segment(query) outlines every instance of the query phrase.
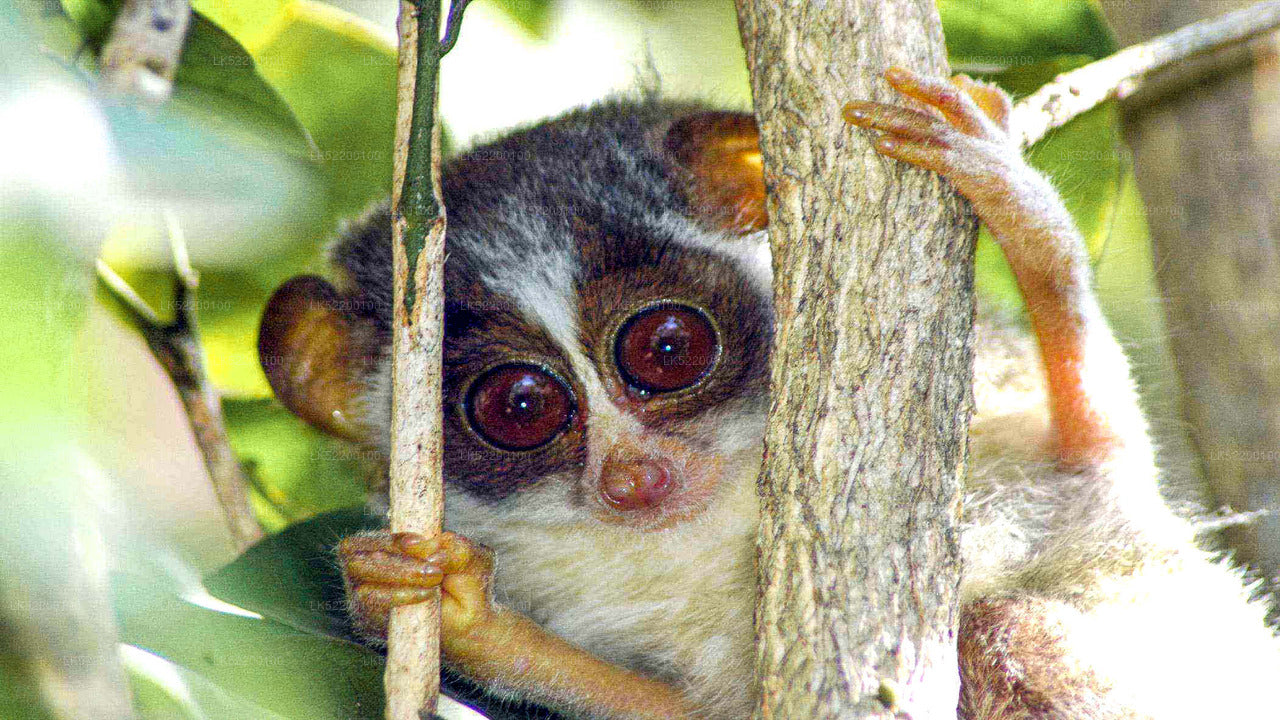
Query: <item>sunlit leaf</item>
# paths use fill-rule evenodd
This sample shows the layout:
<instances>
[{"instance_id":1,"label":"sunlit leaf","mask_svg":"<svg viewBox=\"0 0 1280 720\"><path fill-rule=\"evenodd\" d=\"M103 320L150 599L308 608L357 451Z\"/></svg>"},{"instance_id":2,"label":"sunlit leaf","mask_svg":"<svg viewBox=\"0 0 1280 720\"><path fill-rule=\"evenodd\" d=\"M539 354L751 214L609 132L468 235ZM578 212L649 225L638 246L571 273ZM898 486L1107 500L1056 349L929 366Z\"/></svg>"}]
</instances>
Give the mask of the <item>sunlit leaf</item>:
<instances>
[{"instance_id":1,"label":"sunlit leaf","mask_svg":"<svg viewBox=\"0 0 1280 720\"><path fill-rule=\"evenodd\" d=\"M499 0L496 5L521 27L532 36L540 40L546 40L550 27L555 4L555 0Z\"/></svg>"},{"instance_id":2,"label":"sunlit leaf","mask_svg":"<svg viewBox=\"0 0 1280 720\"><path fill-rule=\"evenodd\" d=\"M258 400L227 400L224 405L233 447L242 461L249 463L258 487L266 496L259 508L261 517L270 521L274 528L326 511L358 505L366 498L359 452L356 448L323 435L308 426L272 399Z\"/></svg>"},{"instance_id":3,"label":"sunlit leaf","mask_svg":"<svg viewBox=\"0 0 1280 720\"><path fill-rule=\"evenodd\" d=\"M334 219L362 212L370 203L389 195L395 110L396 54L391 40L365 21L327 5L303 0L293 0L274 34L250 48L261 72L287 102L318 146Z\"/></svg>"},{"instance_id":4,"label":"sunlit leaf","mask_svg":"<svg viewBox=\"0 0 1280 720\"><path fill-rule=\"evenodd\" d=\"M1087 0L949 0L939 0L938 5L953 66L960 66L964 69L987 67L1000 68L1031 64L1065 55L1082 54L1097 59L1115 51L1115 42L1096 4Z\"/></svg>"}]
</instances>

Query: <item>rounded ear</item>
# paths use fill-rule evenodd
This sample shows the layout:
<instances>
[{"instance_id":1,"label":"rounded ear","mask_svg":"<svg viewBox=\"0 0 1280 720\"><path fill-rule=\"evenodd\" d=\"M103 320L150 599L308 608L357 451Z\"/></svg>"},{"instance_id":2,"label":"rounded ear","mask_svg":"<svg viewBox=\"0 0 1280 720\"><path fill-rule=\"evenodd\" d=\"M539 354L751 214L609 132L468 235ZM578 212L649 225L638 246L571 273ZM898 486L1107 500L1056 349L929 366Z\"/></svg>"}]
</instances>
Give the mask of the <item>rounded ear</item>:
<instances>
[{"instance_id":1,"label":"rounded ear","mask_svg":"<svg viewBox=\"0 0 1280 720\"><path fill-rule=\"evenodd\" d=\"M758 129L754 118L751 114L716 111L707 111L684 117L673 123L665 138L665 147L670 155L687 173L687 193L696 212L717 227L732 232L745 234L766 228L768 223L765 205L765 192Z\"/></svg>"},{"instance_id":2,"label":"rounded ear","mask_svg":"<svg viewBox=\"0 0 1280 720\"><path fill-rule=\"evenodd\" d=\"M261 366L276 396L289 410L318 429L347 440L362 441L368 440L368 430L358 412L361 397L367 390L365 378L374 368L377 357L376 333L372 325L343 309L344 299L331 284L317 276L300 276L290 280L277 289L267 304L259 330L258 349Z\"/></svg>"}]
</instances>

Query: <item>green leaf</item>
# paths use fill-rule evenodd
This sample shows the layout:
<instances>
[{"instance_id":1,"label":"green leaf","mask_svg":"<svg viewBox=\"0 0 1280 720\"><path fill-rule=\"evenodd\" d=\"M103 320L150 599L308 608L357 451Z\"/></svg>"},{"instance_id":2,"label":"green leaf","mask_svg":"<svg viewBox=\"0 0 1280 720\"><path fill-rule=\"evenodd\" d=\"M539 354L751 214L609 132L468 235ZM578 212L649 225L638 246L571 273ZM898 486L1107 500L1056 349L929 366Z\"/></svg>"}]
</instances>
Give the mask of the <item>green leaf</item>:
<instances>
[{"instance_id":1,"label":"green leaf","mask_svg":"<svg viewBox=\"0 0 1280 720\"><path fill-rule=\"evenodd\" d=\"M174 595L161 594L124 597L117 601L117 615L122 640L135 650L125 652L135 677L142 674L153 678L148 707L164 711L148 717L174 717L184 698L208 720L256 718L310 720L346 720L352 718L381 718L383 701L382 658L375 652L348 641L302 631L270 619L246 616L210 603L198 604ZM167 703L160 702L155 684L181 689L181 695ZM146 662L147 655L156 657L159 661Z\"/></svg>"},{"instance_id":2,"label":"green leaf","mask_svg":"<svg viewBox=\"0 0 1280 720\"><path fill-rule=\"evenodd\" d=\"M346 619L342 580L333 557L334 547L341 538L365 530L383 527L383 520L360 509L347 509L318 516L259 542L231 564L205 578L204 584L215 597L300 631L343 639L351 637ZM446 673L442 683L450 696L480 708L493 720L518 720L525 719L554 720L557 716L536 708L486 696L482 690ZM469 718L473 716L442 702L441 715L450 718Z\"/></svg>"},{"instance_id":3,"label":"green leaf","mask_svg":"<svg viewBox=\"0 0 1280 720\"><path fill-rule=\"evenodd\" d=\"M305 158L312 158L316 149L306 131L288 106L268 83L258 74L253 57L226 32L199 14L194 13L176 76L172 101L189 117L206 128Z\"/></svg>"},{"instance_id":4,"label":"green leaf","mask_svg":"<svg viewBox=\"0 0 1280 720\"><path fill-rule=\"evenodd\" d=\"M1030 64L1064 55L1082 54L1096 59L1115 52L1116 44L1096 4L1087 0L984 0L980 3L969 0L939 0L938 6L952 63L957 69L970 70L969 66L1002 68Z\"/></svg>"},{"instance_id":5,"label":"green leaf","mask_svg":"<svg viewBox=\"0 0 1280 720\"><path fill-rule=\"evenodd\" d=\"M535 38L545 42L549 36L554 0L499 0L498 7L528 33ZM462 29L465 34L465 21Z\"/></svg>"},{"instance_id":6,"label":"green leaf","mask_svg":"<svg viewBox=\"0 0 1280 720\"><path fill-rule=\"evenodd\" d=\"M341 537L384 526L383 520L357 507L323 514L290 527L257 543L231 564L206 577L205 585L214 596L294 628L314 634L349 638L349 630L345 621L345 606L342 581L334 556L334 549Z\"/></svg>"}]
</instances>

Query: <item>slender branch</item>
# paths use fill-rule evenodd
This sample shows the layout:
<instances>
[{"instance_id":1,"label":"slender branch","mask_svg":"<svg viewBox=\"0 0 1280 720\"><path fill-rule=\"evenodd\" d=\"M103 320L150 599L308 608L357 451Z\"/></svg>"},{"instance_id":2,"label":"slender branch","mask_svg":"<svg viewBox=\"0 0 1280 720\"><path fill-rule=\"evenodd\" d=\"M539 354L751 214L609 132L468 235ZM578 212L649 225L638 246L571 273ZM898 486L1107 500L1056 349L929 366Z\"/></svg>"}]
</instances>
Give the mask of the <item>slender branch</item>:
<instances>
[{"instance_id":1,"label":"slender branch","mask_svg":"<svg viewBox=\"0 0 1280 720\"><path fill-rule=\"evenodd\" d=\"M116 274L103 260L98 259L96 263L97 276L99 280L113 297L119 302L130 315L131 322L137 326L154 327L162 326L162 322L157 314L136 292L124 279Z\"/></svg>"},{"instance_id":2,"label":"slender branch","mask_svg":"<svg viewBox=\"0 0 1280 720\"><path fill-rule=\"evenodd\" d=\"M222 415L221 400L207 373L204 354L198 331L196 290L198 286L198 277L190 265L186 245L176 215L166 210L165 214L175 266L174 279L174 319L167 323L116 273L102 260L97 261L97 276L103 286L123 307L172 381L184 406L216 496L236 546L242 551L262 537L263 532L252 510L243 469L232 451Z\"/></svg>"},{"instance_id":3,"label":"slender branch","mask_svg":"<svg viewBox=\"0 0 1280 720\"><path fill-rule=\"evenodd\" d=\"M1280 27L1280 2L1268 0L1218 17L1194 23L1173 32L1127 48L1108 57L1061 75L1018 103L1013 112L1011 125L1019 135L1022 147L1028 147L1043 138L1047 133L1109 99L1127 97L1150 74L1193 56L1242 42Z\"/></svg>"},{"instance_id":4,"label":"slender branch","mask_svg":"<svg viewBox=\"0 0 1280 720\"><path fill-rule=\"evenodd\" d=\"M472 0L453 0L450 4L444 36L440 42L440 56L442 57L450 52L456 44L461 28L462 16Z\"/></svg>"},{"instance_id":5,"label":"slender branch","mask_svg":"<svg viewBox=\"0 0 1280 720\"><path fill-rule=\"evenodd\" d=\"M436 0L400 1L398 101L392 201L393 217L394 317L392 332L392 427L390 473L390 530L435 535L442 530L443 499L442 480L441 344L443 332L443 276L445 215L439 189L440 137L436 116L438 66L447 45L439 43L440 7ZM439 687L439 596L430 601L392 610L388 634L388 654L384 683L387 695L386 716L389 720L414 720L435 710ZM456 0L450 5L448 46L452 46L466 1Z\"/></svg>"},{"instance_id":6,"label":"slender branch","mask_svg":"<svg viewBox=\"0 0 1280 720\"><path fill-rule=\"evenodd\" d=\"M102 51L100 63L100 77L102 85L113 93L134 96L152 104L160 104L169 97L191 16L190 0L125 0L115 19L111 34Z\"/></svg>"}]
</instances>

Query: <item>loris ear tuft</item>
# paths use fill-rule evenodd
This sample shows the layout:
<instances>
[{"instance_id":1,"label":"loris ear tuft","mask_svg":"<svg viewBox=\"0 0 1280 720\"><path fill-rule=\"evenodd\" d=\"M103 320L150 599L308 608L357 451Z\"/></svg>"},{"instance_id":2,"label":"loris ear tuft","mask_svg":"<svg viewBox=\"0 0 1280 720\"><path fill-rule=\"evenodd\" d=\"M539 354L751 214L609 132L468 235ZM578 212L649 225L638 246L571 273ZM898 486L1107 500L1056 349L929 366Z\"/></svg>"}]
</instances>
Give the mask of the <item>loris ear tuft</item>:
<instances>
[{"instance_id":1,"label":"loris ear tuft","mask_svg":"<svg viewBox=\"0 0 1280 720\"><path fill-rule=\"evenodd\" d=\"M269 300L260 325L258 344L260 363L277 398L291 411L310 424L330 434L353 441L368 441L369 431L360 413L359 399L366 389L364 380L373 369L377 360L376 330L370 322L344 310L344 297L322 277L299 276L283 284Z\"/></svg>"},{"instance_id":2,"label":"loris ear tuft","mask_svg":"<svg viewBox=\"0 0 1280 720\"><path fill-rule=\"evenodd\" d=\"M765 205L765 192L758 130L754 117L749 114L718 111L710 111L687 116L673 123L665 138L665 147L672 157L687 173L687 192L692 205L702 217L720 229L743 234L764 229L768 223Z\"/></svg>"}]
</instances>

